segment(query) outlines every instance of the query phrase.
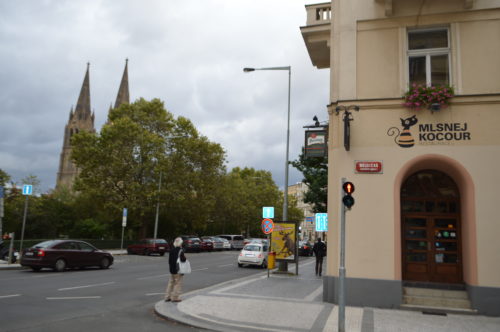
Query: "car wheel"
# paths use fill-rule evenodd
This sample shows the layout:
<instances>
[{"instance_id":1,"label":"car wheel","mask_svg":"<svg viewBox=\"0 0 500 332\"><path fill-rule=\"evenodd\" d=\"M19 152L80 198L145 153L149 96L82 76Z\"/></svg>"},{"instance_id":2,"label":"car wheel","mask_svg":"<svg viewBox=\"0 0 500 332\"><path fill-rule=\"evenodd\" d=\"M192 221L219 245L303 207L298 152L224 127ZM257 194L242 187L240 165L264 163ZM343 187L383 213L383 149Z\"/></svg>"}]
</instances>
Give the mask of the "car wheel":
<instances>
[{"instance_id":1,"label":"car wheel","mask_svg":"<svg viewBox=\"0 0 500 332\"><path fill-rule=\"evenodd\" d=\"M239 263L238 262L238 267L243 267L243 264Z\"/></svg>"},{"instance_id":2,"label":"car wheel","mask_svg":"<svg viewBox=\"0 0 500 332\"><path fill-rule=\"evenodd\" d=\"M54 270L58 272L62 272L66 269L66 265L67 265L65 260L63 259L58 259L55 263Z\"/></svg>"},{"instance_id":3,"label":"car wheel","mask_svg":"<svg viewBox=\"0 0 500 332\"><path fill-rule=\"evenodd\" d=\"M100 264L100 268L103 269L108 269L110 265L110 259L106 257L103 257L101 260Z\"/></svg>"},{"instance_id":4,"label":"car wheel","mask_svg":"<svg viewBox=\"0 0 500 332\"><path fill-rule=\"evenodd\" d=\"M161 251L160 256L164 256L165 254L165 252L162 252Z\"/></svg>"},{"instance_id":5,"label":"car wheel","mask_svg":"<svg viewBox=\"0 0 500 332\"><path fill-rule=\"evenodd\" d=\"M37 272L41 270L41 267L33 266L29 267L35 272Z\"/></svg>"}]
</instances>

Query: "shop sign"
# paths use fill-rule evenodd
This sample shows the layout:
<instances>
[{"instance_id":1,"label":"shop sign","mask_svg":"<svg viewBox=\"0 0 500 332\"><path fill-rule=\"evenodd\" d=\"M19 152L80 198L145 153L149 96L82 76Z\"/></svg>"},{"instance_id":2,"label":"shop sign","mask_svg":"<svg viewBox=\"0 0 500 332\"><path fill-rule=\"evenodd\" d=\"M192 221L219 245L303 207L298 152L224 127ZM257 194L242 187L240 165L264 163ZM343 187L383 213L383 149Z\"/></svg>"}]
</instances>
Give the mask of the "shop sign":
<instances>
[{"instance_id":1,"label":"shop sign","mask_svg":"<svg viewBox=\"0 0 500 332\"><path fill-rule=\"evenodd\" d=\"M356 161L355 164L355 172L358 173L382 174L382 162L380 161Z\"/></svg>"},{"instance_id":2,"label":"shop sign","mask_svg":"<svg viewBox=\"0 0 500 332\"><path fill-rule=\"evenodd\" d=\"M314 157L325 157L327 154L327 134L326 130L309 130L305 132L305 158Z\"/></svg>"},{"instance_id":3,"label":"shop sign","mask_svg":"<svg viewBox=\"0 0 500 332\"><path fill-rule=\"evenodd\" d=\"M405 119L401 119L401 129L397 127L390 127L387 132L387 136L394 136L394 142L402 148L411 148L417 143L421 145L448 145L458 141L467 141L471 140L471 134L469 130L467 122L459 123L419 123L415 114L414 116ZM418 129L418 133L414 132ZM418 126L414 126L418 123Z\"/></svg>"}]
</instances>

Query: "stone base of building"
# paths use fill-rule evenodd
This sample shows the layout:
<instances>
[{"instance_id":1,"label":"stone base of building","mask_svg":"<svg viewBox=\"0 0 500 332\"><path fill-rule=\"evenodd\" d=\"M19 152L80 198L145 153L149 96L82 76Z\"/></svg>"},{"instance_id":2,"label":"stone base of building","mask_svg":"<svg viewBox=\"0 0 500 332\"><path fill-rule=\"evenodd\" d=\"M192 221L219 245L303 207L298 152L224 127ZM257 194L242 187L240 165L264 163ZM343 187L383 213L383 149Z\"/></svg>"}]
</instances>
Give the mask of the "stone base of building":
<instances>
[{"instance_id":1,"label":"stone base of building","mask_svg":"<svg viewBox=\"0 0 500 332\"><path fill-rule=\"evenodd\" d=\"M402 303L403 294L401 281L387 280L353 278L346 278L345 282L346 288L346 305L351 306L369 307L390 308L399 308ZM339 278L335 276L325 276L323 279L323 301L333 303L338 303L338 294Z\"/></svg>"},{"instance_id":2,"label":"stone base of building","mask_svg":"<svg viewBox=\"0 0 500 332\"><path fill-rule=\"evenodd\" d=\"M345 302L347 306L388 308L399 308L403 303L403 282L399 280L386 280L374 279L352 278L346 278L345 282L346 288L346 297ZM478 314L492 316L500 316L500 288L465 285L472 307ZM323 279L323 301L338 304L339 288L339 278L335 276L325 276Z\"/></svg>"}]
</instances>

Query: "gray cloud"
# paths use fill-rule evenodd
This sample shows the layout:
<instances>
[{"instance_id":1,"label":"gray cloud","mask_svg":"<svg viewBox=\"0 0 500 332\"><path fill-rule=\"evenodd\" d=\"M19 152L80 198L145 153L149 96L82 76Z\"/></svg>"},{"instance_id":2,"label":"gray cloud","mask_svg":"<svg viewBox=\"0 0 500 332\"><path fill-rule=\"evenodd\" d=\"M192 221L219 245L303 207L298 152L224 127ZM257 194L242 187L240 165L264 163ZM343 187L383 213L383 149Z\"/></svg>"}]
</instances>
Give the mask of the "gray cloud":
<instances>
[{"instance_id":1,"label":"gray cloud","mask_svg":"<svg viewBox=\"0 0 500 332\"><path fill-rule=\"evenodd\" d=\"M327 120L328 86L329 72L312 67L299 29L306 21L305 4L313 1L265 0L232 0L146 1L63 0L55 1L24 0L0 2L0 115L0 167L17 181L30 174L38 175L44 191L54 187L65 125L71 108L77 101L87 62L91 62L90 75L92 107L96 115L96 129L100 129L106 118L109 106L115 100L125 61L129 57L129 81L131 98L162 98L167 109L175 115L189 117L202 134L221 144L227 152L228 167L245 166L271 171L276 182L282 187L284 180L284 168L288 77L286 72L263 71L244 74L242 67L292 66L290 160L296 159L303 144L303 125L311 123L315 114L322 120ZM301 181L301 175L290 167L290 183Z\"/></svg>"}]
</instances>

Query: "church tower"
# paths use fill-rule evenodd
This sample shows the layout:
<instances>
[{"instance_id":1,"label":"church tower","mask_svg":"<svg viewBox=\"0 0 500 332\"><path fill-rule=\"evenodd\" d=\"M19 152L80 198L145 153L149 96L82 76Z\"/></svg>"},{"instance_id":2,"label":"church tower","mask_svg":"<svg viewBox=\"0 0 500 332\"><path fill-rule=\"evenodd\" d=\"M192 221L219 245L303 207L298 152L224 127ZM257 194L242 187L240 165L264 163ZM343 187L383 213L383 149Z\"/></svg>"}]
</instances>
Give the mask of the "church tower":
<instances>
[{"instance_id":1,"label":"church tower","mask_svg":"<svg viewBox=\"0 0 500 332\"><path fill-rule=\"evenodd\" d=\"M75 109L71 108L67 125L65 126L63 146L60 156L59 170L57 176L56 188L66 187L71 189L74 181L79 172L71 159L71 155L72 147L70 141L72 135L81 131L95 132L94 122L95 114L91 112L89 75L89 64L88 62L86 73Z\"/></svg>"},{"instance_id":2,"label":"church tower","mask_svg":"<svg viewBox=\"0 0 500 332\"><path fill-rule=\"evenodd\" d=\"M128 75L128 59L126 59L126 62L123 74L118 93L116 99L115 103L114 108L118 108L120 105L125 104L129 104L130 102L129 92Z\"/></svg>"}]
</instances>

